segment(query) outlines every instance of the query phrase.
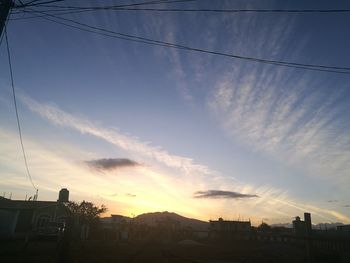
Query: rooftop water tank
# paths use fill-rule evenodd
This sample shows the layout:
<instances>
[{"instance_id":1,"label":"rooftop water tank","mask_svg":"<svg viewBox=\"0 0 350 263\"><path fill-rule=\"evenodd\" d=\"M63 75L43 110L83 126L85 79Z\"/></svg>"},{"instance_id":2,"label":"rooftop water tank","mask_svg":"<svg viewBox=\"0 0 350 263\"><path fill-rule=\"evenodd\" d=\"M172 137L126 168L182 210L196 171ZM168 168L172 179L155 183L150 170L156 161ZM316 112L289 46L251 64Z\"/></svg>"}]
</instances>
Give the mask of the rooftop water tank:
<instances>
[{"instance_id":1,"label":"rooftop water tank","mask_svg":"<svg viewBox=\"0 0 350 263\"><path fill-rule=\"evenodd\" d=\"M59 191L59 195L58 202L69 202L69 193L68 189L64 188L63 188Z\"/></svg>"}]
</instances>

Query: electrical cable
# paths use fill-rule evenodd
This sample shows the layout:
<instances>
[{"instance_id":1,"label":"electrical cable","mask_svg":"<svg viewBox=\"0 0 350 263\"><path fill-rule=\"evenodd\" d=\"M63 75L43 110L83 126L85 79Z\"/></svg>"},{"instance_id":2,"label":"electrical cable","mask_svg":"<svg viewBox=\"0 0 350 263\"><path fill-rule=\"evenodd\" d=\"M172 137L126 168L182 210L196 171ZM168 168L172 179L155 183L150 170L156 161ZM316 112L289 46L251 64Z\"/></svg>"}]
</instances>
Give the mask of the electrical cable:
<instances>
[{"instance_id":1,"label":"electrical cable","mask_svg":"<svg viewBox=\"0 0 350 263\"><path fill-rule=\"evenodd\" d=\"M20 7L35 6L47 4L52 3L64 1L65 0L52 0L43 2L35 3L33 3L38 1L32 1L31 4L27 3L21 6L17 6Z\"/></svg>"},{"instance_id":2,"label":"electrical cable","mask_svg":"<svg viewBox=\"0 0 350 263\"><path fill-rule=\"evenodd\" d=\"M36 2L43 1L41 0L33 0L31 1L26 3L26 5L28 5Z\"/></svg>"},{"instance_id":3,"label":"electrical cable","mask_svg":"<svg viewBox=\"0 0 350 263\"><path fill-rule=\"evenodd\" d=\"M65 14L69 14L87 12L95 11L100 10L116 10L119 8L137 6L150 5L159 4L163 4L163 3L167 4L183 2L188 2L199 1L197 0L156 0L152 1L149 1L130 4L117 5L109 6L87 7L75 7L59 6L55 6L61 8L54 11L59 13L58 14L64 13ZM19 9L13 13L16 14L22 14L27 10L21 8L24 8L28 6L30 7L33 5L26 5L22 6L18 6ZM36 18L42 16L31 16L33 17L27 17L13 18L10 20L22 20ZM48 7L45 5L38 5L37 8L40 7ZM50 10L42 10L46 12L48 12L46 11L53 12ZM75 10L73 11L67 11L69 10Z\"/></svg>"},{"instance_id":4,"label":"electrical cable","mask_svg":"<svg viewBox=\"0 0 350 263\"><path fill-rule=\"evenodd\" d=\"M4 29L3 31L0 37L0 48L2 43L2 42L4 38L5 32L5 31ZM8 23L9 19L6 19L5 23L4 24L4 28L5 29Z\"/></svg>"},{"instance_id":5,"label":"electrical cable","mask_svg":"<svg viewBox=\"0 0 350 263\"><path fill-rule=\"evenodd\" d=\"M118 8L137 6L150 5L159 4L163 4L163 3L167 4L183 2L188 2L199 1L197 0L152 0L154 1L149 1L130 4L115 5L109 6L86 7L80 7L54 6L57 8L59 7L61 9L56 9L55 11L60 12L67 12L67 10L76 10L74 11L69 11L72 13L76 13L93 11L98 10L112 10ZM19 13L23 13L21 9L27 7L27 6L31 7L33 5L26 5L22 6L17 6L17 11L15 11L15 14ZM49 6L43 5L38 5L37 8L40 7L47 7ZM51 10L41 10L44 11L50 11L51 13Z\"/></svg>"},{"instance_id":6,"label":"electrical cable","mask_svg":"<svg viewBox=\"0 0 350 263\"><path fill-rule=\"evenodd\" d=\"M178 12L191 13L195 12L214 13L292 13L297 14L304 13L346 13L350 12L350 9L286 9L190 9L168 8L131 8L127 6L133 6L133 3L128 5L111 6L101 7L81 7L75 6L75 7L55 6L56 8L60 7L60 9L55 9L43 10L43 11L58 15L63 15L81 13L104 10L109 11L141 11L164 12ZM19 18L15 18L12 20L29 19L36 18L39 16L32 16L30 17ZM39 7L54 7L44 5ZM163 3L170 3L174 1L162 2ZM145 4L140 3L141 6ZM173 2L178 2L177 0ZM152 2L148 4L153 4Z\"/></svg>"},{"instance_id":7,"label":"electrical cable","mask_svg":"<svg viewBox=\"0 0 350 263\"><path fill-rule=\"evenodd\" d=\"M106 29L85 24L74 20L61 17L53 15L47 14L50 17L61 20L78 25L80 28L74 27L77 29L88 31L81 28L81 26L88 28L95 33L101 33L95 30L106 33L107 37L112 37L111 34L116 38L120 38L125 40L144 43L152 45L162 46L179 49L222 56L227 57L250 61L281 66L319 71L346 74L350 74L350 67L338 67L334 66L320 65L300 63L272 60L263 59L232 54L190 47L173 43L162 41L152 39L133 35L126 34ZM33 11L41 14L46 14L45 12L37 11ZM67 22L63 24L67 27ZM53 21L57 23L57 20Z\"/></svg>"},{"instance_id":8,"label":"electrical cable","mask_svg":"<svg viewBox=\"0 0 350 263\"><path fill-rule=\"evenodd\" d=\"M11 57L7 32L7 26L4 27L4 32L6 43L8 59L10 74L11 79L11 83L13 98L14 105L15 109L17 124L19 135L20 142L24 160L24 163L26 168L27 174L31 184L36 191L38 190L35 185L29 170L26 154L23 142L22 133L19 117L18 109L17 104L16 94L15 90L13 73L12 66Z\"/></svg>"},{"instance_id":9,"label":"electrical cable","mask_svg":"<svg viewBox=\"0 0 350 263\"><path fill-rule=\"evenodd\" d=\"M26 3L26 5L27 5L38 2L42 1L44 0L33 0L31 1Z\"/></svg>"},{"instance_id":10,"label":"electrical cable","mask_svg":"<svg viewBox=\"0 0 350 263\"><path fill-rule=\"evenodd\" d=\"M198 9L190 8L192 9L180 8L128 8L134 6L138 6L143 5L167 3L182 2L190 2L196 0L177 0L167 1L162 0L158 1L143 2L132 4L117 5L107 6L97 6L93 7L83 6L73 6L51 5L38 4L37 7L54 8L59 8L54 11L62 9L69 10L122 10L147 11L173 12L205 12L228 13L345 13L350 12L350 9ZM47 11L52 11L54 10L44 10ZM31 4L27 6L32 6Z\"/></svg>"},{"instance_id":11,"label":"electrical cable","mask_svg":"<svg viewBox=\"0 0 350 263\"><path fill-rule=\"evenodd\" d=\"M59 2L64 0L52 0L50 1L37 3L31 4L25 4L22 6L16 6L16 8L31 7L35 6L38 7L50 7L66 9L89 9L93 8L100 9L107 9L112 8L127 7L134 6L149 5L167 3L189 2L197 1L199 0L158 0L148 1L130 4L115 5L109 6L98 6L94 7L80 6L72 6L52 5L45 5L48 3Z\"/></svg>"},{"instance_id":12,"label":"electrical cable","mask_svg":"<svg viewBox=\"0 0 350 263\"><path fill-rule=\"evenodd\" d=\"M116 7L89 7L91 8L86 7L82 8L78 7L65 7L61 7L68 10L85 10L89 11L94 10L116 10L139 11L148 11L171 12L203 12L226 13L346 13L350 12L350 9L195 9L173 8L138 8ZM59 6L43 6L41 7L54 7L59 8Z\"/></svg>"}]
</instances>

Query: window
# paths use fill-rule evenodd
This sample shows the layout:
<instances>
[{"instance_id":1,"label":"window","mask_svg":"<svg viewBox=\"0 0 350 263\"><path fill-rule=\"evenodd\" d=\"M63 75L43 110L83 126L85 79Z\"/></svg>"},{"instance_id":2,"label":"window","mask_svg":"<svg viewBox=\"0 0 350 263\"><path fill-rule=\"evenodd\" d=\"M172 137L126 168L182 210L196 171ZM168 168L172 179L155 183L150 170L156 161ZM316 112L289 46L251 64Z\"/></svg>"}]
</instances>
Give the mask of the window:
<instances>
[{"instance_id":1,"label":"window","mask_svg":"<svg viewBox=\"0 0 350 263\"><path fill-rule=\"evenodd\" d=\"M50 216L46 214L43 214L39 215L39 216L37 220L37 224L36 224L38 228L43 227L45 227L48 223L50 220Z\"/></svg>"}]
</instances>

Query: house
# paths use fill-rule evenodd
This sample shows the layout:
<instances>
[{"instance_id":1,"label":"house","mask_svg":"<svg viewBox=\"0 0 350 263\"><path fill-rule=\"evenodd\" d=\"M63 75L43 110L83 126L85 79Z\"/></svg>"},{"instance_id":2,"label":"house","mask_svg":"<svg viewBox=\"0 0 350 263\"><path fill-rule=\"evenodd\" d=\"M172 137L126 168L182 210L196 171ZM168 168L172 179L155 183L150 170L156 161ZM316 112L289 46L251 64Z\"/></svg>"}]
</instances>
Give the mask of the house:
<instances>
[{"instance_id":1,"label":"house","mask_svg":"<svg viewBox=\"0 0 350 263\"><path fill-rule=\"evenodd\" d=\"M209 237L215 239L249 239L251 232L251 222L249 221L238 221L224 220L220 218L216 221L210 220L209 223Z\"/></svg>"},{"instance_id":2,"label":"house","mask_svg":"<svg viewBox=\"0 0 350 263\"><path fill-rule=\"evenodd\" d=\"M129 236L129 226L131 218L125 217L126 216L112 214L110 217L101 218L100 221L100 228L102 229L103 233L103 238L109 240L115 240L119 241L124 240L128 240Z\"/></svg>"},{"instance_id":3,"label":"house","mask_svg":"<svg viewBox=\"0 0 350 263\"><path fill-rule=\"evenodd\" d=\"M4 239L13 238L22 238L29 235L44 234L51 234L49 233L44 233L50 228L51 232L56 229L57 230L59 226L64 224L70 213L64 203L68 202L69 192L67 189L61 189L59 193L59 199L56 201L21 200L12 200L2 197L0 199L0 238Z\"/></svg>"},{"instance_id":4,"label":"house","mask_svg":"<svg viewBox=\"0 0 350 263\"><path fill-rule=\"evenodd\" d=\"M341 225L337 226L337 231L346 232L350 233L350 225L349 224L347 225Z\"/></svg>"}]
</instances>

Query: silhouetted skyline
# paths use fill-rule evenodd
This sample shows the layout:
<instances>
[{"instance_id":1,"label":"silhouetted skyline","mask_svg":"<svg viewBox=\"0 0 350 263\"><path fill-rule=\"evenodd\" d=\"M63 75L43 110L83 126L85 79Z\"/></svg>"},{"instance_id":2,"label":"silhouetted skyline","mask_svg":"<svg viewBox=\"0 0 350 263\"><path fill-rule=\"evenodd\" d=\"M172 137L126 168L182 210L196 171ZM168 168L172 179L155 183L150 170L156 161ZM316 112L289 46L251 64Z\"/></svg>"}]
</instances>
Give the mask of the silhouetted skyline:
<instances>
[{"instance_id":1,"label":"silhouetted skyline","mask_svg":"<svg viewBox=\"0 0 350 263\"><path fill-rule=\"evenodd\" d=\"M349 75L282 67L223 57L118 40L72 29L40 18L8 21L8 32L23 138L30 170L41 200L55 200L58 187L70 188L72 200L89 200L98 204L106 204L112 213L127 215L169 210L188 217L204 220L221 217L234 218L242 215L256 223L267 218L269 224L287 222L301 211L311 211L314 223L337 222L350 223L349 195L350 147L350 102ZM87 24L121 32L192 47L272 60L280 60L301 63L349 67L350 19L348 13L320 13L314 14L272 13L211 13L99 11L64 16ZM0 190L18 199L35 194L26 175L20 148L10 85L5 45L1 44L0 52ZM313 9L316 4L302 1L271 1L267 2L241 1L195 1L187 3L160 4L156 7L239 9ZM318 1L317 9L350 9L348 1L329 2ZM75 5L82 4L67 0ZM83 4L97 4L92 1Z\"/></svg>"}]
</instances>

